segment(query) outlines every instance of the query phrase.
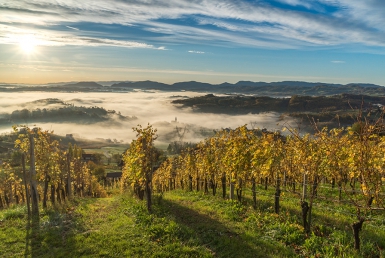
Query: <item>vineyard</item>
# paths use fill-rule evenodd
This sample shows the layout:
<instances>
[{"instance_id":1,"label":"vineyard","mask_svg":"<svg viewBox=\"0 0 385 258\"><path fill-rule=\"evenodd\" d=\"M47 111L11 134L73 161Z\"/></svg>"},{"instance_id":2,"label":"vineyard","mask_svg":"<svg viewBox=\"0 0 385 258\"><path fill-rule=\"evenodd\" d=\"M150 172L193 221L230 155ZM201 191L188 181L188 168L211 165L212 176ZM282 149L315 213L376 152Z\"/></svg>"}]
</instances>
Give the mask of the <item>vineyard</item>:
<instances>
[{"instance_id":1,"label":"vineyard","mask_svg":"<svg viewBox=\"0 0 385 258\"><path fill-rule=\"evenodd\" d=\"M146 213L135 219L154 220L154 216L162 217L158 223L176 223L165 219L174 216L180 223L185 223L186 218L177 218L182 214L191 215L213 223L223 231L228 230L211 217L203 216L183 206L187 198L203 200L203 204L218 208L196 207L205 212L210 209L210 216L219 217L225 214L230 221L225 223L236 223L244 231L236 234L253 234L282 243L291 248L300 256L331 257L358 254L362 257L382 257L385 247L384 215L385 177L385 138L381 123L358 123L351 127L329 130L323 129L312 135L303 135L290 128L286 128L286 135L260 130L249 130L246 126L221 131L194 146L190 145L179 155L164 156L154 145L157 130L150 126L133 128L137 135L122 156L122 177L118 185L114 184L113 188L118 187L122 193L128 188L141 200L146 200ZM89 164L82 159L83 150L76 145L65 148L51 138L52 133L38 128L14 127L15 152L11 160L2 162L0 177L0 210L13 210L17 207L26 207L25 212L34 227L42 225L40 220L53 208L62 207L71 219L75 208L67 208L72 203L85 197L107 197L111 192L93 172ZM133 211L126 215L127 207L121 207L116 216L140 216ZM350 231L350 240L334 239L335 235L342 232ZM144 231L151 230L151 223L145 222ZM341 241L345 244L334 244L329 248L333 241ZM110 207L124 206L125 201ZM160 241L156 237L150 241ZM197 227L196 232L204 230ZM3 222L0 215L0 227ZM265 230L264 236L259 230ZM322 250L322 242L326 245Z\"/></svg>"},{"instance_id":2,"label":"vineyard","mask_svg":"<svg viewBox=\"0 0 385 258\"><path fill-rule=\"evenodd\" d=\"M41 202L43 208L47 208L47 203L50 201L53 206L56 203L62 203L74 196L82 197L86 196L105 197L106 193L102 186L91 172L87 164L82 161L82 149L76 146L69 146L66 150L61 149L57 140L52 140L51 136L52 132L44 131L39 128L31 129L27 127L18 128L14 126L14 132L17 136L15 143L16 150L11 162L2 162L1 166L0 183L0 209L23 203L27 205L29 217L39 219L39 202Z\"/></svg>"},{"instance_id":3,"label":"vineyard","mask_svg":"<svg viewBox=\"0 0 385 258\"><path fill-rule=\"evenodd\" d=\"M153 190L160 193L176 189L216 194L218 192L224 198L237 199L240 203L251 198L252 205L257 209L260 196L269 196L274 202L274 212L279 214L282 201L290 199L297 201L304 232L309 235L312 231L313 208L324 208L316 203L338 203L355 219L351 226L353 230L354 246L356 250L360 250L360 232L365 221L379 220L383 225L384 215L385 175L383 171L385 166L385 158L384 153L385 141L380 124L357 123L354 128L322 130L313 135L302 135L289 128L288 137L280 134L250 130L245 126L232 130L224 130L198 144L196 148L188 149L180 155L169 157L155 172L152 179ZM133 157L132 152L127 152L124 156L125 161L123 185L132 184L138 193L150 183L147 175L137 168L138 162L131 162ZM145 155L138 144L134 155ZM267 192L271 188L275 189L271 195ZM262 190L256 186L263 186Z\"/></svg>"}]
</instances>

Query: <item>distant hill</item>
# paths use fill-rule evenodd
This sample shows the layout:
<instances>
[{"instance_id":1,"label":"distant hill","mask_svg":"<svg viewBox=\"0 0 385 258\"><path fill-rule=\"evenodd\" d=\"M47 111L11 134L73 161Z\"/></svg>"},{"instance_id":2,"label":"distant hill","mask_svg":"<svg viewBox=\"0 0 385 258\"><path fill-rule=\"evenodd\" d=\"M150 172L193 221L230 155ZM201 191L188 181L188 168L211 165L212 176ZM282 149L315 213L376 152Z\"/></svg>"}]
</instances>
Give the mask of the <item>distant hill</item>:
<instances>
[{"instance_id":1,"label":"distant hill","mask_svg":"<svg viewBox=\"0 0 385 258\"><path fill-rule=\"evenodd\" d=\"M382 107L385 106L385 97L372 96L348 94L343 94L328 96L301 96L295 95L289 98L278 98L262 96L243 96L239 95L225 96L217 96L210 94L189 98L177 99L172 101L173 104L177 104L180 108L191 108L195 112L239 115L240 114L255 114L265 112L276 112L306 121L305 125L309 125L309 118L322 123L322 126L328 126L329 128L341 126L349 126L356 122L355 118L359 114L359 110L363 111L362 116L370 121L374 121L384 114Z\"/></svg>"},{"instance_id":2,"label":"distant hill","mask_svg":"<svg viewBox=\"0 0 385 258\"><path fill-rule=\"evenodd\" d=\"M244 81L240 81L235 84L235 85L240 86L254 86L258 87L269 86L279 86L302 87L312 87L320 85L337 86L343 86L340 84L332 84L318 83L320 82L315 83L298 81L291 81L273 82L269 83L265 82L258 82Z\"/></svg>"},{"instance_id":3,"label":"distant hill","mask_svg":"<svg viewBox=\"0 0 385 258\"><path fill-rule=\"evenodd\" d=\"M23 109L14 110L10 113L0 113L0 126L10 126L14 124L19 124L39 122L52 122L86 124L91 124L101 122L106 122L118 124L121 122L137 119L134 117L124 116L114 110L107 110L101 107L92 106L94 107L75 106L58 99L50 98L35 101L23 104ZM36 106L35 103L40 103L42 106Z\"/></svg>"},{"instance_id":4,"label":"distant hill","mask_svg":"<svg viewBox=\"0 0 385 258\"><path fill-rule=\"evenodd\" d=\"M274 111L275 112L327 112L356 109L378 109L380 105L385 107L385 97L381 97L347 94L343 94L325 97L326 96L301 96L295 95L289 98L275 98L263 96L243 96L239 95L229 96L216 96L213 94L207 94L207 95L188 98L175 99L171 102L174 104L179 104L181 108L186 107L193 108L193 110L200 112L231 114L242 114L268 112Z\"/></svg>"},{"instance_id":5,"label":"distant hill","mask_svg":"<svg viewBox=\"0 0 385 258\"><path fill-rule=\"evenodd\" d=\"M193 81L179 82L172 84L168 84L152 81L139 81L135 82L121 82L113 84L109 87L103 87L103 90L112 91L130 91L138 89L145 90L174 91L187 91L222 94L246 94L270 96L282 96L303 95L318 96L329 95L333 95L345 93L356 94L362 94L374 96L385 96L385 87L379 85L363 83L352 83L344 85L340 84L332 84L317 82L318 83L309 82L293 81L271 82L272 83L262 82L240 81L234 84L230 83L215 84Z\"/></svg>"},{"instance_id":6,"label":"distant hill","mask_svg":"<svg viewBox=\"0 0 385 258\"><path fill-rule=\"evenodd\" d=\"M177 91L188 91L219 94L239 94L287 97L294 95L321 96L327 96L345 93L354 94L361 94L375 96L385 96L385 87L378 85L366 83L350 83L345 85L319 82L288 81L276 82L263 82L241 81L233 84L231 83L213 84L195 81L179 82L173 84L169 84L153 81L140 81L132 82L118 82L117 83L109 82L107 87L95 82L78 82L57 84L39 85L0 84L0 92L38 91L76 92L127 92L137 90Z\"/></svg>"},{"instance_id":7,"label":"distant hill","mask_svg":"<svg viewBox=\"0 0 385 258\"><path fill-rule=\"evenodd\" d=\"M173 86L174 88L181 89L188 91L206 91L215 90L215 88L218 88L218 85L208 84L210 83L205 83L194 81L190 81L186 82L182 82L174 83Z\"/></svg>"},{"instance_id":8,"label":"distant hill","mask_svg":"<svg viewBox=\"0 0 385 258\"><path fill-rule=\"evenodd\" d=\"M69 87L86 88L100 88L105 87L95 82L77 82L79 83L67 84L60 86L63 87Z\"/></svg>"},{"instance_id":9,"label":"distant hill","mask_svg":"<svg viewBox=\"0 0 385 258\"><path fill-rule=\"evenodd\" d=\"M127 89L134 90L132 89L157 90L171 90L171 86L167 84L162 83L153 81L139 81L135 82L121 82L110 86L110 89L114 90L118 89L122 90Z\"/></svg>"}]
</instances>

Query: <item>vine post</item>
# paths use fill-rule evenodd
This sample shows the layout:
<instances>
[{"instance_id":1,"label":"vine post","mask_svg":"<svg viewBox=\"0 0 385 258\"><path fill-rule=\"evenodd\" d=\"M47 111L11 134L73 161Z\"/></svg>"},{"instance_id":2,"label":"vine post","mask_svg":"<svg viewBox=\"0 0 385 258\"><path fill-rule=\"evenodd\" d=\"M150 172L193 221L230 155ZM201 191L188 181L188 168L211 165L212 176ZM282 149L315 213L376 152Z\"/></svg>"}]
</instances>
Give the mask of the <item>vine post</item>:
<instances>
[{"instance_id":1,"label":"vine post","mask_svg":"<svg viewBox=\"0 0 385 258\"><path fill-rule=\"evenodd\" d=\"M29 137L30 145L29 143L30 151L30 183L31 187L32 205L32 215L33 221L35 220L39 221L39 215L38 198L38 194L36 178L35 160L35 156L34 137L32 133L30 133Z\"/></svg>"},{"instance_id":2,"label":"vine post","mask_svg":"<svg viewBox=\"0 0 385 258\"><path fill-rule=\"evenodd\" d=\"M28 215L28 219L32 218L31 217L31 208L30 199L30 195L28 187L27 176L26 172L25 159L25 154L23 151L22 156L22 164L23 176L25 191L27 207Z\"/></svg>"}]
</instances>

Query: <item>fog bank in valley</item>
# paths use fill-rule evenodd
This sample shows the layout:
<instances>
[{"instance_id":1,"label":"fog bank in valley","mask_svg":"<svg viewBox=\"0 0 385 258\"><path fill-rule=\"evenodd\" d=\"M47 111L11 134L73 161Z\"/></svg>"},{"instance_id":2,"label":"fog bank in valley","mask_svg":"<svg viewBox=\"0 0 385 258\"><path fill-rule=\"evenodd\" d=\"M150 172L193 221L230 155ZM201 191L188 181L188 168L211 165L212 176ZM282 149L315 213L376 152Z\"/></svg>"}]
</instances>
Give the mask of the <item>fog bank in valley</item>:
<instances>
[{"instance_id":1,"label":"fog bank in valley","mask_svg":"<svg viewBox=\"0 0 385 258\"><path fill-rule=\"evenodd\" d=\"M194 112L190 109L181 109L170 103L175 98L199 96L204 94L192 92L146 92L138 91L126 93L113 93L109 92L97 93L69 93L47 92L32 92L2 93L0 97L0 117L6 113L11 113L15 110L27 109L60 108L58 104L47 105L47 103L39 100L50 98L56 98L76 106L94 107L92 106L102 107L108 110L114 110L122 115L137 118L129 121L112 120L90 124L85 124L80 121L74 123L25 121L24 124L31 126L35 125L47 130L52 130L58 135L75 134L82 138L93 139L97 138L116 139L120 141L129 142L136 136L131 128L139 124L145 126L149 123L158 129L158 144L165 143L175 140L180 140L183 133L183 141L197 142L211 134L215 130L223 128L234 128L246 124L251 125L256 128L266 128L270 130L281 129L286 121L279 121L280 114L274 113L235 115L211 114ZM11 131L9 126L0 126L0 133ZM179 136L176 127L179 131Z\"/></svg>"}]
</instances>

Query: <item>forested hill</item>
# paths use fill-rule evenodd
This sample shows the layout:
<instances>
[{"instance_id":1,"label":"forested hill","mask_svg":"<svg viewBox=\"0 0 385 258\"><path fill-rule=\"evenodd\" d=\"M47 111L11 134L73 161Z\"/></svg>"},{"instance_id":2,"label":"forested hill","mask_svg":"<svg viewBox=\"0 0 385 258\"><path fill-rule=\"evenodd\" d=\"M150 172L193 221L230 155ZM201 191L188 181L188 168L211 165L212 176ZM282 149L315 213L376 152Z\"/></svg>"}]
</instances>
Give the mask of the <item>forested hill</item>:
<instances>
[{"instance_id":1,"label":"forested hill","mask_svg":"<svg viewBox=\"0 0 385 258\"><path fill-rule=\"evenodd\" d=\"M269 83L263 82L240 81L234 84L228 83L216 84L212 84L193 81L175 83L171 85L152 81L142 81L140 82L122 82L111 85L110 90L115 91L128 91L136 89L149 90L174 91L184 91L203 92L221 94L227 93L250 94L270 96L280 96L303 95L318 96L333 95L345 93L356 94L362 94L374 96L385 96L385 87L377 85L360 83L354 84L348 84L344 85L340 84L313 83L293 81L273 82Z\"/></svg>"},{"instance_id":2,"label":"forested hill","mask_svg":"<svg viewBox=\"0 0 385 258\"><path fill-rule=\"evenodd\" d=\"M270 97L242 96L238 95L234 96L216 96L213 94L206 94L208 95L184 99L179 99L171 101L174 104L181 104L181 107L190 107L197 111L203 112L220 113L232 114L234 113L239 114L269 112L326 112L342 110L347 110L363 108L366 109L370 108L375 109L379 108L377 104L385 105L385 97L379 97L348 94L343 94L331 96L301 96L295 95L289 98L274 98Z\"/></svg>"},{"instance_id":3,"label":"forested hill","mask_svg":"<svg viewBox=\"0 0 385 258\"><path fill-rule=\"evenodd\" d=\"M100 83L92 82L60 83L44 85L5 84L0 84L0 92L40 91L61 92L128 92L138 90L180 91L188 91L221 94L227 93L248 94L271 96L284 96L299 95L320 96L333 95L345 93L356 94L361 94L375 96L385 96L385 87L377 85L364 83L353 83L344 85L340 84L322 83L315 83L296 81L268 82L262 82L240 81L236 83L231 83L213 84L195 81L179 82L172 84L167 84L154 81L138 81L134 82L117 82L112 84L104 85Z\"/></svg>"},{"instance_id":4,"label":"forested hill","mask_svg":"<svg viewBox=\"0 0 385 258\"><path fill-rule=\"evenodd\" d=\"M72 104L66 103L58 99L44 99L24 104L22 109L15 110L9 113L0 113L0 126L23 123L42 122L67 122L81 124L88 124L100 122L118 122L136 119L136 117L132 117L124 116L114 110L107 110L101 107L93 106L94 107L75 106ZM38 102L39 104L45 103L46 108L31 108L31 105Z\"/></svg>"},{"instance_id":5,"label":"forested hill","mask_svg":"<svg viewBox=\"0 0 385 258\"><path fill-rule=\"evenodd\" d=\"M343 126L350 126L355 123L360 111L362 112L369 121L376 121L383 113L383 104L385 107L385 97L379 97L348 94L343 94L326 97L327 96L301 96L295 95L289 98L256 97L254 96L216 96L212 94L208 94L204 96L182 99L173 100L172 103L177 105L181 108L191 108L196 112L230 114L246 114L250 113L254 114L264 112L276 112L282 114L281 118L288 116L296 119L304 125L306 130L312 130L313 121L317 121L318 126L322 127L326 126L332 128Z\"/></svg>"}]
</instances>

